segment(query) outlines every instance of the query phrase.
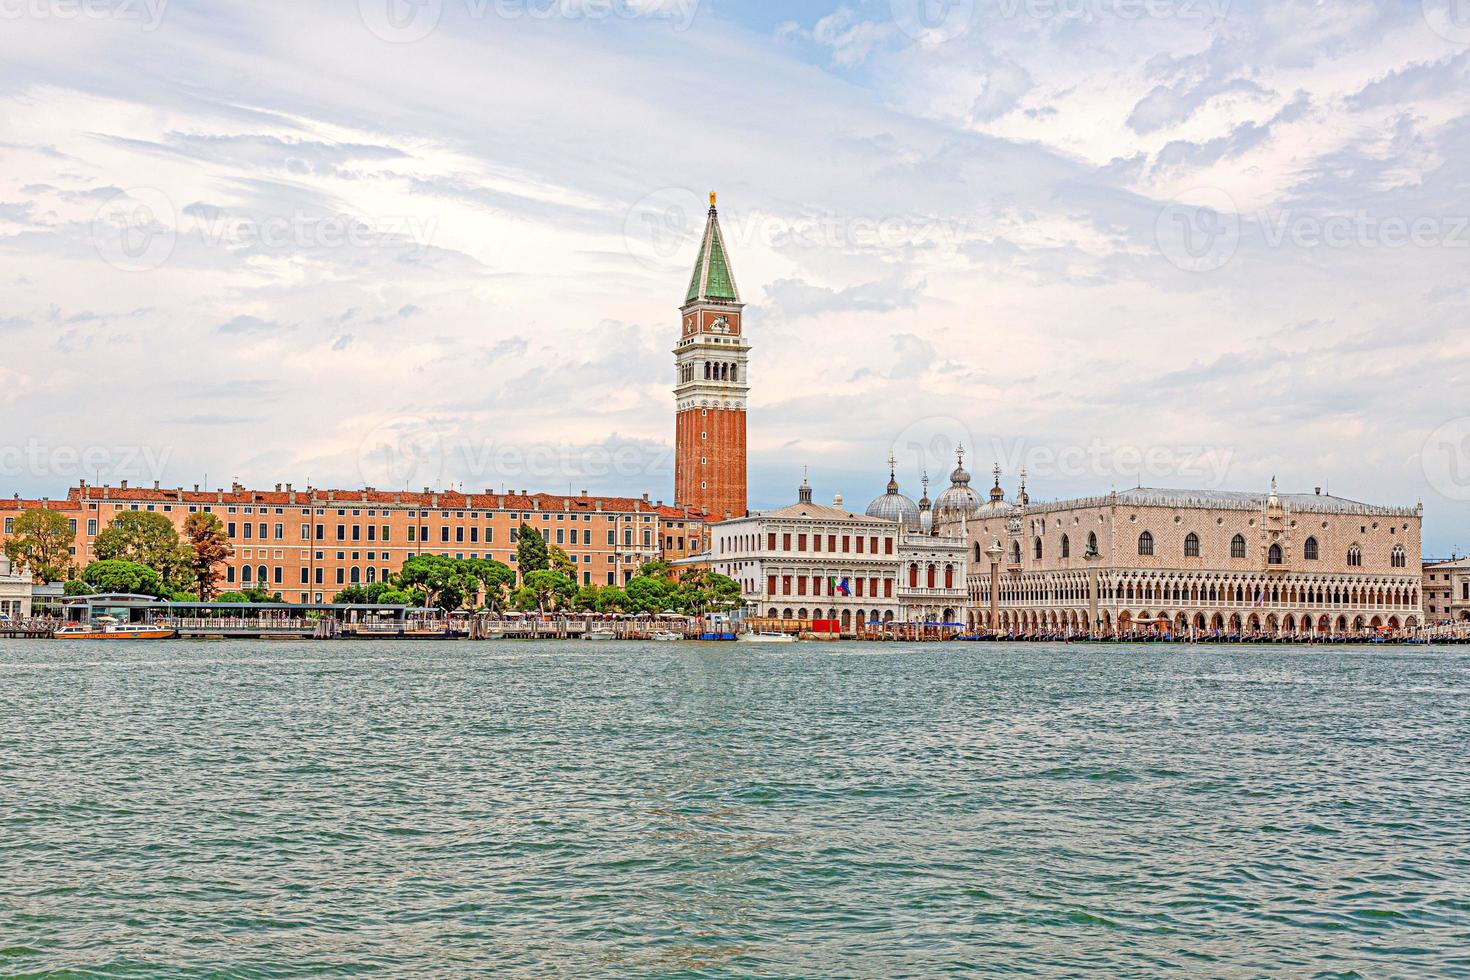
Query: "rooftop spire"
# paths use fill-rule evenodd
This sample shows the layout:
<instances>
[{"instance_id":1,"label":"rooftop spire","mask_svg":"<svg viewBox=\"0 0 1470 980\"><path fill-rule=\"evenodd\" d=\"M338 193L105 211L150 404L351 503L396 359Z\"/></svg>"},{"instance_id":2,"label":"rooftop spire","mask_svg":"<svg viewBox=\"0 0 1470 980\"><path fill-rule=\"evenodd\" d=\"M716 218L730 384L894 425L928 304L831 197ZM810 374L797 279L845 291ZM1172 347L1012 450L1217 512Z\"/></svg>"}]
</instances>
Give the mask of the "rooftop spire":
<instances>
[{"instance_id":1,"label":"rooftop spire","mask_svg":"<svg viewBox=\"0 0 1470 980\"><path fill-rule=\"evenodd\" d=\"M809 484L808 473L808 467L804 466L803 471L803 480L799 492L799 502L809 504L813 503L813 491Z\"/></svg>"},{"instance_id":2,"label":"rooftop spire","mask_svg":"<svg viewBox=\"0 0 1470 980\"><path fill-rule=\"evenodd\" d=\"M740 299L723 241L716 204L717 194L711 190L708 218L695 268L690 282L686 303L707 301L740 303Z\"/></svg>"}]
</instances>

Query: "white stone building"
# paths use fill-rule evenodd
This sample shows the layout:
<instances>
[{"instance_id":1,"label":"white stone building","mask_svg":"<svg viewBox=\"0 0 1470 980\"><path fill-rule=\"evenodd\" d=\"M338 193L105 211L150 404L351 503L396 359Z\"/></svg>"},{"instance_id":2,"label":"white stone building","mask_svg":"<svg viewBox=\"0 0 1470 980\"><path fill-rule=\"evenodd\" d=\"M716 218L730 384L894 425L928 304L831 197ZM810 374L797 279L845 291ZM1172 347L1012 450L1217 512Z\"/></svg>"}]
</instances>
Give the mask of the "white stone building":
<instances>
[{"instance_id":1,"label":"white stone building","mask_svg":"<svg viewBox=\"0 0 1470 980\"><path fill-rule=\"evenodd\" d=\"M0 616L7 617L11 620L20 620L30 618L32 611L33 584L31 576L23 571L14 570L2 551L0 553Z\"/></svg>"},{"instance_id":2,"label":"white stone building","mask_svg":"<svg viewBox=\"0 0 1470 980\"><path fill-rule=\"evenodd\" d=\"M810 487L804 480L796 504L713 525L710 533L709 567L741 584L748 615L789 620L837 619L845 631L868 623L963 623L966 571L964 538L938 537L919 531L919 508L905 497L891 503L902 508L902 515L872 515L883 496L864 515L845 510L839 497L831 506L814 504ZM900 496L891 478L889 496Z\"/></svg>"}]
</instances>

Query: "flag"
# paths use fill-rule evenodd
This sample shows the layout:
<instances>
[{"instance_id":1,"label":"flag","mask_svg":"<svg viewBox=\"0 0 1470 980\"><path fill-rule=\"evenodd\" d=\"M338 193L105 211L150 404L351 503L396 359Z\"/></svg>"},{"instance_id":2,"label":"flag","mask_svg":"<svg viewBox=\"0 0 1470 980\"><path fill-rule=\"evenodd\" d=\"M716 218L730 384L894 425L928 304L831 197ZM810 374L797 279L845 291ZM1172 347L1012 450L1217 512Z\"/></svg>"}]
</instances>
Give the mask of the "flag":
<instances>
[{"instance_id":1,"label":"flag","mask_svg":"<svg viewBox=\"0 0 1470 980\"><path fill-rule=\"evenodd\" d=\"M1254 604L1257 608L1263 607L1264 603L1264 589L1259 589Z\"/></svg>"},{"instance_id":2,"label":"flag","mask_svg":"<svg viewBox=\"0 0 1470 980\"><path fill-rule=\"evenodd\" d=\"M830 584L834 593L843 596L850 596L851 592L848 578L844 578L839 581L836 577L831 577Z\"/></svg>"}]
</instances>

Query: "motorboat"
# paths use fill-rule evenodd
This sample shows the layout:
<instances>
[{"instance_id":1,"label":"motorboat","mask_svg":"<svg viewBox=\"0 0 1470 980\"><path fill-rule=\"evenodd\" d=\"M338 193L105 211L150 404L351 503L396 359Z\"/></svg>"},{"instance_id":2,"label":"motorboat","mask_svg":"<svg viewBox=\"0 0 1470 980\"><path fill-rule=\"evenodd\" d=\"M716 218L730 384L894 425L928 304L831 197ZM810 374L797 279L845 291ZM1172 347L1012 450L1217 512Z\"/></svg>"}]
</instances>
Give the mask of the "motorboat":
<instances>
[{"instance_id":1,"label":"motorboat","mask_svg":"<svg viewBox=\"0 0 1470 980\"><path fill-rule=\"evenodd\" d=\"M58 639L106 640L149 640L170 639L177 636L177 630L170 628L163 628L142 624L124 623L114 617L100 617L92 624L70 623L57 629L52 635Z\"/></svg>"},{"instance_id":2,"label":"motorboat","mask_svg":"<svg viewBox=\"0 0 1470 980\"><path fill-rule=\"evenodd\" d=\"M738 638L740 642L757 643L792 643L797 642L797 638L791 634L771 632L750 632L741 634Z\"/></svg>"},{"instance_id":3,"label":"motorboat","mask_svg":"<svg viewBox=\"0 0 1470 980\"><path fill-rule=\"evenodd\" d=\"M658 642L675 642L682 641L685 637L681 634L668 631L656 631L651 635L651 639Z\"/></svg>"},{"instance_id":4,"label":"motorboat","mask_svg":"<svg viewBox=\"0 0 1470 980\"><path fill-rule=\"evenodd\" d=\"M597 629L587 631L582 638L589 641L611 641L617 639L617 635L613 630Z\"/></svg>"}]
</instances>

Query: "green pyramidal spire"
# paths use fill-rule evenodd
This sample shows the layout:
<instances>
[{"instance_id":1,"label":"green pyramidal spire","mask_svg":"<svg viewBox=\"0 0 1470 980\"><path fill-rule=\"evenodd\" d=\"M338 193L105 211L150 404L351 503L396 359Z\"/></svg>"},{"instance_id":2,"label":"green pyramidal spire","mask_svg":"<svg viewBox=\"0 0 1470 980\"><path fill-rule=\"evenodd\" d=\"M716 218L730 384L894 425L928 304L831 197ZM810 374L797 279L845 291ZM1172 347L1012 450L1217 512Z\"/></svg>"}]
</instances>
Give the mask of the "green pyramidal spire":
<instances>
[{"instance_id":1,"label":"green pyramidal spire","mask_svg":"<svg viewBox=\"0 0 1470 980\"><path fill-rule=\"evenodd\" d=\"M740 303L739 294L731 271L720 228L716 206L716 195L712 192L710 196L710 208L706 227L685 304L700 301L731 302Z\"/></svg>"}]
</instances>

